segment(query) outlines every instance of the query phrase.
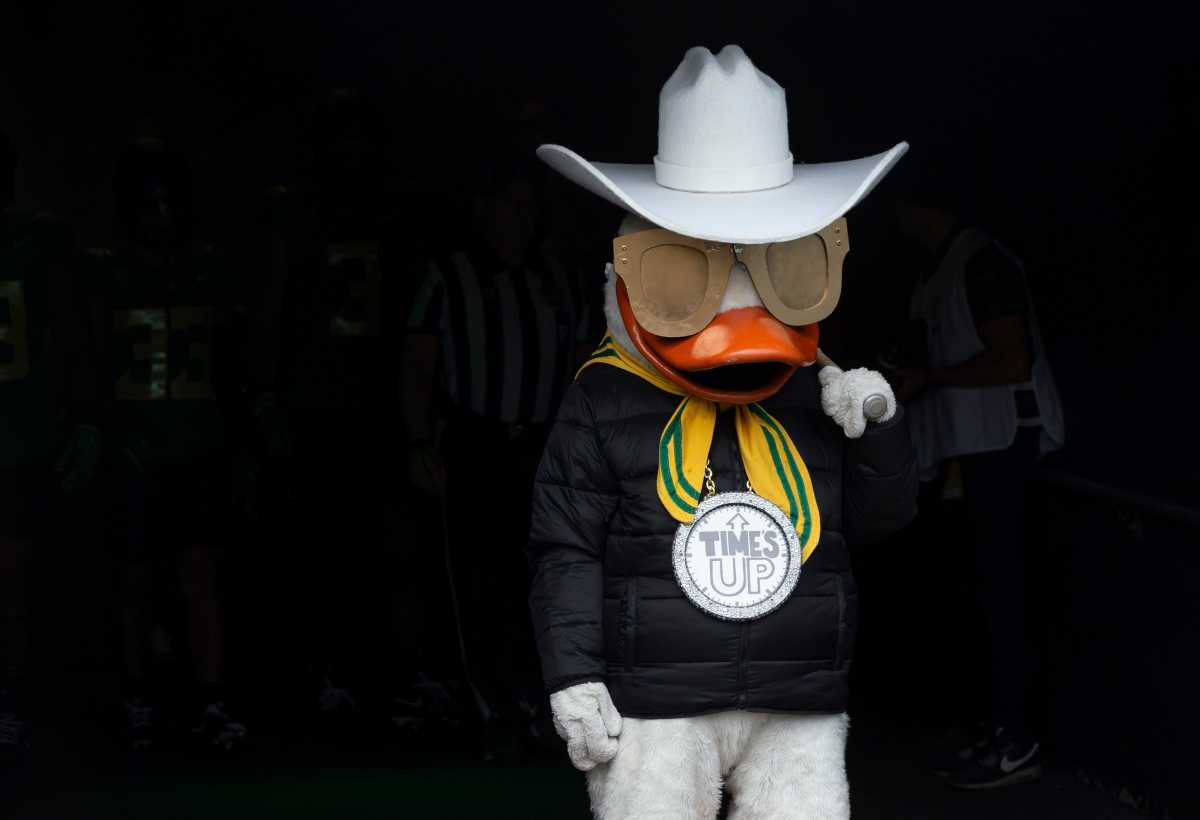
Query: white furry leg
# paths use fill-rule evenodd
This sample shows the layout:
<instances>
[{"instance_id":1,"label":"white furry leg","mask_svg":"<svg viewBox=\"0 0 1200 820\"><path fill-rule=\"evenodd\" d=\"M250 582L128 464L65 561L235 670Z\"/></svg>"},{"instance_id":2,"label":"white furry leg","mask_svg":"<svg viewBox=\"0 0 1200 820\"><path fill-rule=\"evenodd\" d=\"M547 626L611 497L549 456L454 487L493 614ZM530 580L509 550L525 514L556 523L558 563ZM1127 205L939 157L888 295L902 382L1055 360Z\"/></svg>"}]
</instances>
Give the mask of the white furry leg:
<instances>
[{"instance_id":1,"label":"white furry leg","mask_svg":"<svg viewBox=\"0 0 1200 820\"><path fill-rule=\"evenodd\" d=\"M710 722L705 717L657 720L625 718L619 740L619 750L611 762L597 766L587 774L592 810L597 820L714 820L719 809L721 794L721 765Z\"/></svg>"},{"instance_id":2,"label":"white furry leg","mask_svg":"<svg viewBox=\"0 0 1200 820\"><path fill-rule=\"evenodd\" d=\"M754 734L727 781L733 797L729 820L846 820L850 817L849 790L845 767L845 748L849 717L842 715L771 715Z\"/></svg>"}]
</instances>

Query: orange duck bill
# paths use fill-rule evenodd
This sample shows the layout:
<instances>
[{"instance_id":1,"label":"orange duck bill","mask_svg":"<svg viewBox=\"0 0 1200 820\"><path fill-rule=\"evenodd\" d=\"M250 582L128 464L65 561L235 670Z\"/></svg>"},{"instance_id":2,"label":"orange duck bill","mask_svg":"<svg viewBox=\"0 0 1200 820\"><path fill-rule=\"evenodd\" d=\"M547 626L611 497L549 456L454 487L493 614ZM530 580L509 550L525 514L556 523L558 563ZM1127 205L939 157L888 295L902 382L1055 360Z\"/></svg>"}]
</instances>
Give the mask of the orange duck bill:
<instances>
[{"instance_id":1,"label":"orange duck bill","mask_svg":"<svg viewBox=\"0 0 1200 820\"><path fill-rule=\"evenodd\" d=\"M713 401L735 404L744 404L760 401L776 393L799 367L815 362L818 343L818 324L793 327L782 323L762 307L746 307L719 313L701 332L681 338L668 338L652 334L642 328L633 314L624 281L619 279L616 284L619 309L631 340L639 353L668 379L689 393Z\"/></svg>"}]
</instances>

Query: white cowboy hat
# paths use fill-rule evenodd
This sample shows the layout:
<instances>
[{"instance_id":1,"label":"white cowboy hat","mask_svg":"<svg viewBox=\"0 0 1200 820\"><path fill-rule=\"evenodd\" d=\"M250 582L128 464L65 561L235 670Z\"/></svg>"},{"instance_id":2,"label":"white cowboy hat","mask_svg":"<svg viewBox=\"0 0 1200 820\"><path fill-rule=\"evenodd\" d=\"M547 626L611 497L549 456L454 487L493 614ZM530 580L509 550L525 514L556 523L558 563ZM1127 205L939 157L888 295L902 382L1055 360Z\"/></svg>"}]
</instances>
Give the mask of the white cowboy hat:
<instances>
[{"instance_id":1,"label":"white cowboy hat","mask_svg":"<svg viewBox=\"0 0 1200 820\"><path fill-rule=\"evenodd\" d=\"M781 242L815 233L840 217L867 195L907 150L905 141L880 154L855 160L815 164L795 164L789 149L785 92L773 79L756 69L739 45L727 45L716 57L704 47L691 48L661 91L659 101L658 153L652 165L592 163L562 145L541 145L536 152L541 159L573 182L659 226L683 235L714 241L750 244Z\"/></svg>"}]
</instances>

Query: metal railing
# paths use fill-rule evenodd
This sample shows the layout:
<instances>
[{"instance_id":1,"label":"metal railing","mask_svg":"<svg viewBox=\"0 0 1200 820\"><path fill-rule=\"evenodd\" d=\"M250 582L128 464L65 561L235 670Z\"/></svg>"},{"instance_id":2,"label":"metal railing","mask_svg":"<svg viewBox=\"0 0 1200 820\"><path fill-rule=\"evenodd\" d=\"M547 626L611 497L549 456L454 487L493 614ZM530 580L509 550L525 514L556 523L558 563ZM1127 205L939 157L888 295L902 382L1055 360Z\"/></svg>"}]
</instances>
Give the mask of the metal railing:
<instances>
[{"instance_id":1,"label":"metal railing","mask_svg":"<svg viewBox=\"0 0 1200 820\"><path fill-rule=\"evenodd\" d=\"M1058 468L1044 468L1038 471L1035 480L1054 488L1072 491L1082 495L1097 497L1134 507L1157 516L1194 527L1200 528L1200 508L1193 508L1180 503L1131 490L1114 486Z\"/></svg>"}]
</instances>

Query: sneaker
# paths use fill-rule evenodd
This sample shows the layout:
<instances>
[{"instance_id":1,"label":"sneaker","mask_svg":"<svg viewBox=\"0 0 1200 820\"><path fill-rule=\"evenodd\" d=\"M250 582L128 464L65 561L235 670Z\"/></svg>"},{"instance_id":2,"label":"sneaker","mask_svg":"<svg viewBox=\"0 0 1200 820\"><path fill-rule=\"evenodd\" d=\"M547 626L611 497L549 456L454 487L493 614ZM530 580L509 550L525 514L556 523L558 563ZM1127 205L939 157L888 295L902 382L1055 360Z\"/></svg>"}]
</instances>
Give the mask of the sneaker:
<instances>
[{"instance_id":1,"label":"sneaker","mask_svg":"<svg viewBox=\"0 0 1200 820\"><path fill-rule=\"evenodd\" d=\"M462 724L463 718L461 705L448 686L428 676L422 672L418 672L415 680L393 699L391 722L393 727L401 731L411 731L419 729L428 723L433 722L454 727Z\"/></svg>"},{"instance_id":2,"label":"sneaker","mask_svg":"<svg viewBox=\"0 0 1200 820\"><path fill-rule=\"evenodd\" d=\"M1041 777L1043 769L1039 743L1035 740L1022 739L1000 729L987 749L975 757L971 762L950 777L949 782L952 786L964 789L987 789L1034 781Z\"/></svg>"},{"instance_id":3,"label":"sneaker","mask_svg":"<svg viewBox=\"0 0 1200 820\"><path fill-rule=\"evenodd\" d=\"M356 712L358 708L355 699L347 689L335 686L329 677L325 675L318 697L318 709L322 715L331 716L338 713L351 712Z\"/></svg>"},{"instance_id":4,"label":"sneaker","mask_svg":"<svg viewBox=\"0 0 1200 820\"><path fill-rule=\"evenodd\" d=\"M996 727L985 722L979 722L968 729L960 727L950 730L941 742L942 749L934 755L930 763L930 771L941 778L955 773L972 763L974 759L988 749L997 731Z\"/></svg>"},{"instance_id":5,"label":"sneaker","mask_svg":"<svg viewBox=\"0 0 1200 820\"><path fill-rule=\"evenodd\" d=\"M233 719L229 714L223 701L217 701L206 704L192 729L192 736L204 746L226 753L231 752L242 745L247 733L246 727L240 722Z\"/></svg>"},{"instance_id":6,"label":"sneaker","mask_svg":"<svg viewBox=\"0 0 1200 820\"><path fill-rule=\"evenodd\" d=\"M135 697L124 701L125 721L125 739L127 747L131 750L137 752L144 752L150 750L154 744L154 710L149 701L141 697Z\"/></svg>"}]
</instances>

